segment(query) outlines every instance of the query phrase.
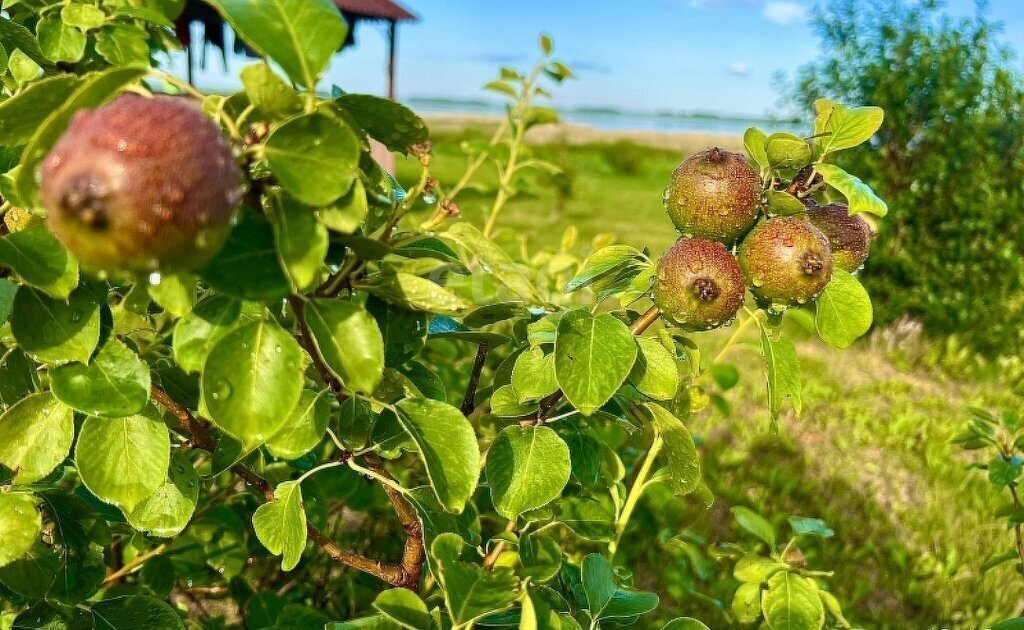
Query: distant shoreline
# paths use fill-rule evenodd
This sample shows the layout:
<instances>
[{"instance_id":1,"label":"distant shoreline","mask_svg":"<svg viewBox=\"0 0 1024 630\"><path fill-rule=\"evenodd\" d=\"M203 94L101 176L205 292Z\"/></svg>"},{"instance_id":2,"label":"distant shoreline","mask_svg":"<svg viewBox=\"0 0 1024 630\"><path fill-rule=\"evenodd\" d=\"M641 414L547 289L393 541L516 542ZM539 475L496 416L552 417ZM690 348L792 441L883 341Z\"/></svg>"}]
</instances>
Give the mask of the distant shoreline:
<instances>
[{"instance_id":1,"label":"distant shoreline","mask_svg":"<svg viewBox=\"0 0 1024 630\"><path fill-rule=\"evenodd\" d=\"M624 140L628 140L644 146L674 151L689 152L696 146L718 146L732 150L739 150L743 148L742 138L740 134L687 131L611 130L601 129L583 124L562 122L555 124L541 125L530 130L527 136L528 142L538 144L566 143L572 145L599 143L611 143ZM443 132L457 132L469 127L494 127L501 119L500 115L468 113L425 113L421 115L431 130Z\"/></svg>"}]
</instances>

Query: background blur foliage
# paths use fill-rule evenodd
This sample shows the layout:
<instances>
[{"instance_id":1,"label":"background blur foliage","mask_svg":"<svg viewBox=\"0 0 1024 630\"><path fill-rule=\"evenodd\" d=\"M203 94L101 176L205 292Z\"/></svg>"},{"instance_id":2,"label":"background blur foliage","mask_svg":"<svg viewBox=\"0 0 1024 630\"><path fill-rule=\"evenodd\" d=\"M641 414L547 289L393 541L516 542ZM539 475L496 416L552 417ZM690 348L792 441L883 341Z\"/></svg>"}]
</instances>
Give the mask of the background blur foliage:
<instances>
[{"instance_id":1,"label":"background blur foliage","mask_svg":"<svg viewBox=\"0 0 1024 630\"><path fill-rule=\"evenodd\" d=\"M1024 199L1024 133L1024 86L1010 50L998 41L998 26L985 17L984 3L973 17L955 19L941 14L942 4L933 0L913 4L880 0L833 0L817 11L814 22L822 41L822 57L801 69L789 90L791 100L802 109L823 95L843 102L875 103L887 112L885 123L870 145L845 152L838 161L843 167L861 174L889 203L890 214L882 226L864 281L874 298L877 323L884 324L907 314L922 319L929 334L954 334L985 355L1018 354L1022 344L1024 233L1020 228Z\"/></svg>"}]
</instances>

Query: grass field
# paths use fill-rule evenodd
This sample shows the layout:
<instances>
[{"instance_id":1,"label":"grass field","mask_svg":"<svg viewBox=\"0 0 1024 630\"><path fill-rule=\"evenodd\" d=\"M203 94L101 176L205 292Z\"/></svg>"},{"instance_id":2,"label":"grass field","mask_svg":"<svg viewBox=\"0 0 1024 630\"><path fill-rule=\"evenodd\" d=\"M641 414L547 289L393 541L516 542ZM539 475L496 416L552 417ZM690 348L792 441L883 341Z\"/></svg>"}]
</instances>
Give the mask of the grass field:
<instances>
[{"instance_id":1,"label":"grass field","mask_svg":"<svg viewBox=\"0 0 1024 630\"><path fill-rule=\"evenodd\" d=\"M963 428L966 406L998 408L1015 404L1007 389L994 382L978 382L950 377L907 360L905 349L892 348L893 331L878 332L848 351L834 351L808 338L798 344L805 375L804 412L801 418L786 418L778 435L771 432L765 407L763 382L756 354L739 345L730 356L742 373L741 384L727 395L734 408L728 418L710 408L697 417L692 427L701 437L707 475L719 502L710 512L692 506L685 526L714 540L735 535L726 517L728 505L744 504L757 508L780 525L790 513L824 518L837 535L822 547L822 559L837 575L830 580L857 626L902 628L978 627L1015 614L1024 602L1024 581L1006 564L984 574L980 568L988 558L1013 548L1013 536L991 514L1004 503L977 472L965 469L970 460L949 440ZM675 139L671 149L600 143L566 144L555 132L530 148L534 154L556 163L572 175L571 191L558 192L543 178L509 204L500 220L499 240L510 243L522 236L532 248L556 245L567 225L578 226L581 254L595 235L611 232L621 242L650 248L657 257L676 237L662 210L661 195L668 176L683 156L708 144ZM484 139L486 130L475 126L467 130L435 133L434 175L450 186L461 174L467 161L459 143ZM457 200L465 216L480 224L492 193L468 191ZM706 620L715 620L715 611L700 599L682 597L669 603L681 611L691 610ZM400 179L409 180L417 171L408 163L398 165ZM722 334L708 334L703 342L711 347L722 342ZM735 149L738 140L722 143Z\"/></svg>"}]
</instances>

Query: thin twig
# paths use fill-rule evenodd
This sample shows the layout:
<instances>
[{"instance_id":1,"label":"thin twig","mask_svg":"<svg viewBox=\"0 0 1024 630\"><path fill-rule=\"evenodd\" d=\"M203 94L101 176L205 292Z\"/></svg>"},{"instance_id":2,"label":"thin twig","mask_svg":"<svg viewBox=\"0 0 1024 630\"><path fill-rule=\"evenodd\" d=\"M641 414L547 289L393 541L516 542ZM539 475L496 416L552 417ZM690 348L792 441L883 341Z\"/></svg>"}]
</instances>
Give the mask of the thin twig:
<instances>
[{"instance_id":1,"label":"thin twig","mask_svg":"<svg viewBox=\"0 0 1024 630\"><path fill-rule=\"evenodd\" d=\"M147 561L153 557L162 553L166 548L166 544L162 544L147 552L140 554L117 570L106 576L103 583L104 586L108 586L117 582L134 571L140 568Z\"/></svg>"},{"instance_id":2,"label":"thin twig","mask_svg":"<svg viewBox=\"0 0 1024 630\"><path fill-rule=\"evenodd\" d=\"M1022 524L1018 522L1014 527L1018 556L1024 568L1024 532L1022 532ZM1015 485L1011 484L1009 487L1013 500L1015 508L1018 512L1021 509L1022 505ZM1022 611L1022 615L1024 615L1024 611Z\"/></svg>"},{"instance_id":3,"label":"thin twig","mask_svg":"<svg viewBox=\"0 0 1024 630\"><path fill-rule=\"evenodd\" d=\"M312 523L307 523L307 534L310 540L324 551L332 560L372 575L391 585L415 589L418 582L419 571L412 572L406 563L408 552L403 557L402 563L398 565L390 565L341 548L322 533ZM174 400L163 389L152 387L152 398L167 409L179 421L179 430L188 436L192 446L212 453L216 450L217 443L208 430L204 422ZM270 503L276 500L273 485L244 464L238 463L231 467L231 471L239 477L253 490ZM400 519L407 532L411 530L404 521L408 514L400 514ZM422 550L422 533L417 538L419 546ZM410 578L415 575L415 581ZM420 526L417 520L416 527Z\"/></svg>"},{"instance_id":4,"label":"thin twig","mask_svg":"<svg viewBox=\"0 0 1024 630\"><path fill-rule=\"evenodd\" d=\"M468 416L475 410L475 399L482 371L485 363L489 348L487 343L483 343L479 345L465 395L461 407L462 414Z\"/></svg>"}]
</instances>

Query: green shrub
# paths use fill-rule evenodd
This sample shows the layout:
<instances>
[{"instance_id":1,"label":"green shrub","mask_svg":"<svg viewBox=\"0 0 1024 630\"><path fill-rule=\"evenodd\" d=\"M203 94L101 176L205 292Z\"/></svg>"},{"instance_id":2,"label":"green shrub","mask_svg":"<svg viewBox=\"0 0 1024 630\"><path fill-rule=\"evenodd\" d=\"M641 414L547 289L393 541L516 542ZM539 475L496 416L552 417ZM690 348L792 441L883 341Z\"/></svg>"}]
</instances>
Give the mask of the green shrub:
<instances>
[{"instance_id":1,"label":"green shrub","mask_svg":"<svg viewBox=\"0 0 1024 630\"><path fill-rule=\"evenodd\" d=\"M941 15L939 3L931 1L911 6L886 1L834 0L815 15L823 52L817 61L801 69L792 90L792 100L802 106L824 96L845 102L869 102L885 108L886 120L870 146L847 151L838 162L858 173L890 202L889 220L879 227L879 236L864 282L875 296L876 319L888 323L906 314L922 319L929 334L957 333L975 349L989 355L1019 349L1024 331L1019 322L1024 313L1024 230L1020 229L1024 200L1024 152L1024 87L1008 50L997 41L997 27L982 14L958 20Z\"/></svg>"},{"instance_id":2,"label":"green shrub","mask_svg":"<svg viewBox=\"0 0 1024 630\"><path fill-rule=\"evenodd\" d=\"M611 143L598 145L603 159L613 172L622 175L636 175L641 171L647 150L630 139L622 139Z\"/></svg>"}]
</instances>

